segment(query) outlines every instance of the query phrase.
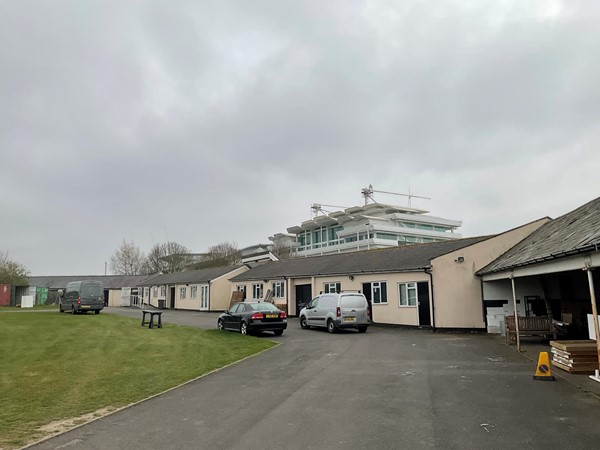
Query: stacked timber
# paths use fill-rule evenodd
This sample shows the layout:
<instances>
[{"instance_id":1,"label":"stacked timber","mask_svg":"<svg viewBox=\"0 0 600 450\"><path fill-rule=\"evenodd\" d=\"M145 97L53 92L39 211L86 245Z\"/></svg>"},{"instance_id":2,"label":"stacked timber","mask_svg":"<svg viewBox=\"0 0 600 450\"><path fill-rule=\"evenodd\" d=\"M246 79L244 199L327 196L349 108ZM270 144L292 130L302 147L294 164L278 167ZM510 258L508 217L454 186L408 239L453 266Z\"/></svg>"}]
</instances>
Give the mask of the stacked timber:
<instances>
[{"instance_id":1,"label":"stacked timber","mask_svg":"<svg viewBox=\"0 0 600 450\"><path fill-rule=\"evenodd\" d=\"M552 365L556 367L571 373L589 374L593 373L598 367L598 354L595 340L572 340L570 341L550 341L552 357Z\"/></svg>"}]
</instances>

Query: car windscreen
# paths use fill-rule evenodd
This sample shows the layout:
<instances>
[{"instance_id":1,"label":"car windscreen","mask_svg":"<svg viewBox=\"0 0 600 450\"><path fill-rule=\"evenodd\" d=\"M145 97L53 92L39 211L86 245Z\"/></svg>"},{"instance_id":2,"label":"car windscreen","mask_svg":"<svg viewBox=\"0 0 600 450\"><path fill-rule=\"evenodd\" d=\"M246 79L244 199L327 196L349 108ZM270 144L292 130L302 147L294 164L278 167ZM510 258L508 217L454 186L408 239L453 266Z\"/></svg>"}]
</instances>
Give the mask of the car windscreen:
<instances>
[{"instance_id":1,"label":"car windscreen","mask_svg":"<svg viewBox=\"0 0 600 450\"><path fill-rule=\"evenodd\" d=\"M281 311L271 303L258 303L256 304L251 304L247 305L250 306L253 310L260 311L279 311L277 312Z\"/></svg>"},{"instance_id":2,"label":"car windscreen","mask_svg":"<svg viewBox=\"0 0 600 450\"><path fill-rule=\"evenodd\" d=\"M346 308L365 308L366 304L365 297L360 295L345 295L341 297L341 307Z\"/></svg>"},{"instance_id":3,"label":"car windscreen","mask_svg":"<svg viewBox=\"0 0 600 450\"><path fill-rule=\"evenodd\" d=\"M90 297L98 297L102 296L102 286L98 285L94 285L82 284L81 289L80 295L85 298Z\"/></svg>"}]
</instances>

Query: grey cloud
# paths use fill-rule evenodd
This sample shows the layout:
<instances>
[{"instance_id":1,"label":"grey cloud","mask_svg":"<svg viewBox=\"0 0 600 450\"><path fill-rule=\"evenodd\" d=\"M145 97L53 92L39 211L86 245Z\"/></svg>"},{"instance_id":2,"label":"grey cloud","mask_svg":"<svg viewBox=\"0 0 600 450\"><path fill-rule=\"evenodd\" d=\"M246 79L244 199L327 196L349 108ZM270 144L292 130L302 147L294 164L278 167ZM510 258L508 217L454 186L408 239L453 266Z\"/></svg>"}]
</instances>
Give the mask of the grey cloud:
<instances>
[{"instance_id":1,"label":"grey cloud","mask_svg":"<svg viewBox=\"0 0 600 450\"><path fill-rule=\"evenodd\" d=\"M0 97L0 248L23 260L36 274L98 272L123 237L146 249L167 236L199 252L222 239L249 246L309 217L310 202L350 205L360 202L359 189L371 183L383 190L416 192L434 199L421 205L436 214L464 220L464 234L496 232L542 215L563 213L597 196L598 90L600 32L597 28L600 8L592 1L506 2L492 5L465 1L413 2L203 2L183 1L174 2L5 2L0 5ZM82 220L66 220L75 207ZM379 198L383 201L404 203L403 198Z\"/></svg>"}]
</instances>

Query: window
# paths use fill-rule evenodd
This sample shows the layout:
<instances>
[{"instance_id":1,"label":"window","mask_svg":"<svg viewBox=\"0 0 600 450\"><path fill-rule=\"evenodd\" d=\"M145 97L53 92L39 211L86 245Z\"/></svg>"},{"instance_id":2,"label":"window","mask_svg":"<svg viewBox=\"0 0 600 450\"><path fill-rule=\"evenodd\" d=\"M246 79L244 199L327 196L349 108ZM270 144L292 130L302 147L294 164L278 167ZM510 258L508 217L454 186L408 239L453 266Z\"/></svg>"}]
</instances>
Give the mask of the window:
<instances>
[{"instance_id":1,"label":"window","mask_svg":"<svg viewBox=\"0 0 600 450\"><path fill-rule=\"evenodd\" d=\"M186 294L187 288L185 287L180 287L180 299L184 299L186 298Z\"/></svg>"},{"instance_id":2,"label":"window","mask_svg":"<svg viewBox=\"0 0 600 450\"><path fill-rule=\"evenodd\" d=\"M191 286L190 291L190 298L192 299L196 299L197 297L197 286Z\"/></svg>"},{"instance_id":3,"label":"window","mask_svg":"<svg viewBox=\"0 0 600 450\"><path fill-rule=\"evenodd\" d=\"M379 232L377 233L376 234L377 238L382 239L393 240L397 240L398 238L398 236L394 234L388 233L383 233Z\"/></svg>"},{"instance_id":4,"label":"window","mask_svg":"<svg viewBox=\"0 0 600 450\"><path fill-rule=\"evenodd\" d=\"M341 283L339 282L331 282L329 283L324 283L324 293L337 293L341 292Z\"/></svg>"},{"instance_id":5,"label":"window","mask_svg":"<svg viewBox=\"0 0 600 450\"><path fill-rule=\"evenodd\" d=\"M332 241L338 239L338 234L337 236L338 231L341 231L343 227L339 226L337 226L329 228L329 240Z\"/></svg>"},{"instance_id":6,"label":"window","mask_svg":"<svg viewBox=\"0 0 600 450\"><path fill-rule=\"evenodd\" d=\"M153 287L153 296L155 299L158 295L158 289L157 287Z\"/></svg>"},{"instance_id":7,"label":"window","mask_svg":"<svg viewBox=\"0 0 600 450\"><path fill-rule=\"evenodd\" d=\"M417 306L417 283L399 283L399 306Z\"/></svg>"},{"instance_id":8,"label":"window","mask_svg":"<svg viewBox=\"0 0 600 450\"><path fill-rule=\"evenodd\" d=\"M273 298L283 298L284 296L284 282L280 281L281 282L274 282L272 285Z\"/></svg>"},{"instance_id":9,"label":"window","mask_svg":"<svg viewBox=\"0 0 600 450\"><path fill-rule=\"evenodd\" d=\"M246 292L246 285L237 285L236 288L236 290L242 292Z\"/></svg>"},{"instance_id":10,"label":"window","mask_svg":"<svg viewBox=\"0 0 600 450\"><path fill-rule=\"evenodd\" d=\"M165 297L166 295L166 286L161 286L161 297Z\"/></svg>"},{"instance_id":11,"label":"window","mask_svg":"<svg viewBox=\"0 0 600 450\"><path fill-rule=\"evenodd\" d=\"M259 284L253 284L253 299L262 299L263 297L263 284L261 283Z\"/></svg>"},{"instance_id":12,"label":"window","mask_svg":"<svg viewBox=\"0 0 600 450\"><path fill-rule=\"evenodd\" d=\"M386 282L372 282L371 285L371 299L374 304L383 304L387 303L387 289Z\"/></svg>"}]
</instances>

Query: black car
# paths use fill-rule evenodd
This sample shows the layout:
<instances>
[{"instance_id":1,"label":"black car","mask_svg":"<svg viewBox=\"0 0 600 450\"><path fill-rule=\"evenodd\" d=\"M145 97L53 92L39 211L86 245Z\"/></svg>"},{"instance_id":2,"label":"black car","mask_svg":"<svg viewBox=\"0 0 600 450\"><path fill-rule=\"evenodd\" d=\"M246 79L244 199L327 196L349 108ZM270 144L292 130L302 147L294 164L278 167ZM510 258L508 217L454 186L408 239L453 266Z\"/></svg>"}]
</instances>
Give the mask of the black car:
<instances>
[{"instance_id":1,"label":"black car","mask_svg":"<svg viewBox=\"0 0 600 450\"><path fill-rule=\"evenodd\" d=\"M280 336L287 327L287 317L285 312L280 310L272 304L267 302L241 302L233 305L230 309L219 316L217 324L218 328L222 330L229 330L238 331L245 335L263 331L273 331L276 336Z\"/></svg>"}]
</instances>

